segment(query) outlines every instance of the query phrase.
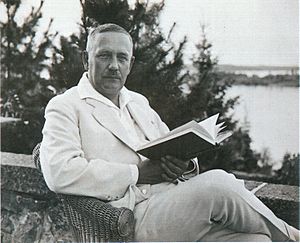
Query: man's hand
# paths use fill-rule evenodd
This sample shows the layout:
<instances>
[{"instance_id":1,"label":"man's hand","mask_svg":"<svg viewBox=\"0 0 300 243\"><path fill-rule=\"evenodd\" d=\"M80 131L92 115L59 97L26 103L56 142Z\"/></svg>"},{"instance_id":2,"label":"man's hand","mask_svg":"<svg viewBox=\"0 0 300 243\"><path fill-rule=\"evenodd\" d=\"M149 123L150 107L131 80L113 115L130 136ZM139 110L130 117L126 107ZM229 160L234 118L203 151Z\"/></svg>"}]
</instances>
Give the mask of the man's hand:
<instances>
[{"instance_id":1,"label":"man's hand","mask_svg":"<svg viewBox=\"0 0 300 243\"><path fill-rule=\"evenodd\" d=\"M189 159L188 161L184 161L176 158L172 156L166 156L162 158L160 159L162 160L146 160L138 164L139 174L138 183L141 184L155 184L163 182L170 182L175 183L176 179L182 175L187 169L189 164Z\"/></svg>"},{"instance_id":2,"label":"man's hand","mask_svg":"<svg viewBox=\"0 0 300 243\"><path fill-rule=\"evenodd\" d=\"M190 162L190 160L184 161L185 160L181 160L169 155L166 156L161 158L162 164L161 162L161 166L164 172L162 175L162 178L166 181L173 182L185 172L186 172Z\"/></svg>"}]
</instances>

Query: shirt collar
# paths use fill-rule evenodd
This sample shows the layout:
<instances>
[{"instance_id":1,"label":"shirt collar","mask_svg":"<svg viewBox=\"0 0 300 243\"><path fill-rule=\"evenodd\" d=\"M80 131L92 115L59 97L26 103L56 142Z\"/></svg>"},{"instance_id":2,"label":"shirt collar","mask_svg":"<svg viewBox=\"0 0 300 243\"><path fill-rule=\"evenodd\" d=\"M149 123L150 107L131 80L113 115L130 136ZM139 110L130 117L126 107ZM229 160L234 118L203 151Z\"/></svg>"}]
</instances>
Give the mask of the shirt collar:
<instances>
[{"instance_id":1,"label":"shirt collar","mask_svg":"<svg viewBox=\"0 0 300 243\"><path fill-rule=\"evenodd\" d=\"M87 72L84 72L78 84L78 89L79 95L81 99L90 98L94 99L109 106L119 109L113 102L94 89L89 80L87 74ZM132 99L129 90L125 87L123 87L120 92L119 99L120 109L121 109L123 109Z\"/></svg>"}]
</instances>

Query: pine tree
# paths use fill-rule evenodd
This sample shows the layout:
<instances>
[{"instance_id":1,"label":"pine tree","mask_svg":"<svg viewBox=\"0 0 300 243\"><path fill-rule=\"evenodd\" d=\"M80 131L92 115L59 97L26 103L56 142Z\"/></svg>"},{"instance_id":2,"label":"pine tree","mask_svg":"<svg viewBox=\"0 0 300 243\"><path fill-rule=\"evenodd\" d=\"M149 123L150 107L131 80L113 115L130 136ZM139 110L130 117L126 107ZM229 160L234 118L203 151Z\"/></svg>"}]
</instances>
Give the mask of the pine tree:
<instances>
[{"instance_id":1,"label":"pine tree","mask_svg":"<svg viewBox=\"0 0 300 243\"><path fill-rule=\"evenodd\" d=\"M0 22L1 34L1 103L1 115L17 117L22 118L25 123L20 124L14 131L16 136L27 136L29 140L39 140L41 136L40 132L43 122L43 109L52 95L52 92L47 87L50 83L40 75L47 70L49 57L47 55L47 50L52 47L52 42L56 35L48 34L52 21L50 21L48 27L43 33L40 41L36 41L37 32L37 28L42 15L41 11L44 1L41 1L37 8L32 8L30 13L24 18L22 23L16 23L16 15L21 4L21 0L4 0L4 5L6 9L6 21ZM24 142L23 147L29 146L25 152L31 152L30 149L34 146L34 142ZM10 139L19 140L8 135L3 134L7 131L3 131L2 135ZM26 134L24 134L19 130L25 128ZM16 144L13 149L17 149Z\"/></svg>"},{"instance_id":2,"label":"pine tree","mask_svg":"<svg viewBox=\"0 0 300 243\"><path fill-rule=\"evenodd\" d=\"M222 168L227 170L234 169L244 170L250 172L258 169L257 163L258 155L254 153L250 147L251 139L248 133L250 131L237 127L237 121L234 121L231 115L229 115L229 110L234 108L238 101L238 97L228 99L226 96L227 89L231 87L233 80L229 80L220 73L216 72L215 67L218 61L213 57L211 52L212 48L212 44L208 41L204 25L201 26L202 33L200 38L200 42L196 45L197 53L193 58L193 64L195 71L195 73L191 75L192 82L191 82L190 92L187 97L187 101L183 105L182 110L184 110L183 118L187 121L192 119L201 120L220 112L219 122L225 122L227 127L226 129L234 131L234 133L231 138L226 141L215 153L204 153L198 158L204 169L218 168Z\"/></svg>"},{"instance_id":3,"label":"pine tree","mask_svg":"<svg viewBox=\"0 0 300 243\"><path fill-rule=\"evenodd\" d=\"M132 89L144 94L149 99L150 103L161 116L164 121L172 128L179 126L181 114L180 106L184 98L180 88L186 75L184 71L183 55L183 51L186 41L186 37L181 41L177 48L171 41L171 35L174 29L175 24L169 32L167 39L163 34L160 29L158 20L160 12L162 11L164 6L163 2L153 5L150 7L146 4L141 4L137 0L133 14L133 26L130 32L134 38L135 46L134 54L136 57L136 63L128 80L128 86ZM141 16L140 12L145 14Z\"/></svg>"},{"instance_id":4,"label":"pine tree","mask_svg":"<svg viewBox=\"0 0 300 243\"><path fill-rule=\"evenodd\" d=\"M81 77L84 70L81 59L81 53L84 49L85 41L85 34L83 30L79 36L73 34L69 37L60 36L60 47L55 47L52 56L52 64L49 70L50 76L50 81L52 86L56 89L57 93L60 93L69 88L76 85Z\"/></svg>"}]
</instances>

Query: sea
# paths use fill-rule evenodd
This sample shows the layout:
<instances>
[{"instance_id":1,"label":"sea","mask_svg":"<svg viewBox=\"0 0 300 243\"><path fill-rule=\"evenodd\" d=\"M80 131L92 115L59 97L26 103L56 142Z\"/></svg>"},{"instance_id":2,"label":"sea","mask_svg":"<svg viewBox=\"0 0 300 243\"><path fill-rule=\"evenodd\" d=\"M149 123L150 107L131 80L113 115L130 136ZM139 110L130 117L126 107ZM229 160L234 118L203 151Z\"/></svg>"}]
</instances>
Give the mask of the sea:
<instances>
[{"instance_id":1,"label":"sea","mask_svg":"<svg viewBox=\"0 0 300 243\"><path fill-rule=\"evenodd\" d=\"M252 140L251 147L256 151L260 152L267 151L275 168L281 166L281 162L285 153L299 153L299 87L258 86L250 86L236 85L227 90L227 98L239 96L239 103L234 109L230 111L233 115L234 119L238 120L240 125L249 130L249 134Z\"/></svg>"}]
</instances>

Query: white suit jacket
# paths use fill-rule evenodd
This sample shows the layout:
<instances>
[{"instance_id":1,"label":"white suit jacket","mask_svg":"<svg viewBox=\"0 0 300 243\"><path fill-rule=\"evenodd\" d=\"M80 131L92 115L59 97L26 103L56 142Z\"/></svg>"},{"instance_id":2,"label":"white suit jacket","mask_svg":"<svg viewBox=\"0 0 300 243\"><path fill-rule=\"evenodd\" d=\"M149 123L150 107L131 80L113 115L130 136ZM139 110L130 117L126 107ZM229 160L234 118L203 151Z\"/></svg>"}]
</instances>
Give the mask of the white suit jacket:
<instances>
[{"instance_id":1,"label":"white suit jacket","mask_svg":"<svg viewBox=\"0 0 300 243\"><path fill-rule=\"evenodd\" d=\"M48 103L45 113L46 121L43 130L43 137L40 156L43 175L49 188L58 193L92 196L104 200L111 201L117 206L124 206L132 209L137 200L143 200L143 198L137 199L136 196L141 194L137 188L138 170L136 164L140 163L140 158L133 148L132 143L115 113L112 113L108 106L90 97L83 83L89 82L85 73L78 85L55 97ZM163 123L158 115L150 106L146 98L138 93L127 90L132 98L127 105L129 112L149 140L156 139L169 131L168 127Z\"/></svg>"}]
</instances>

